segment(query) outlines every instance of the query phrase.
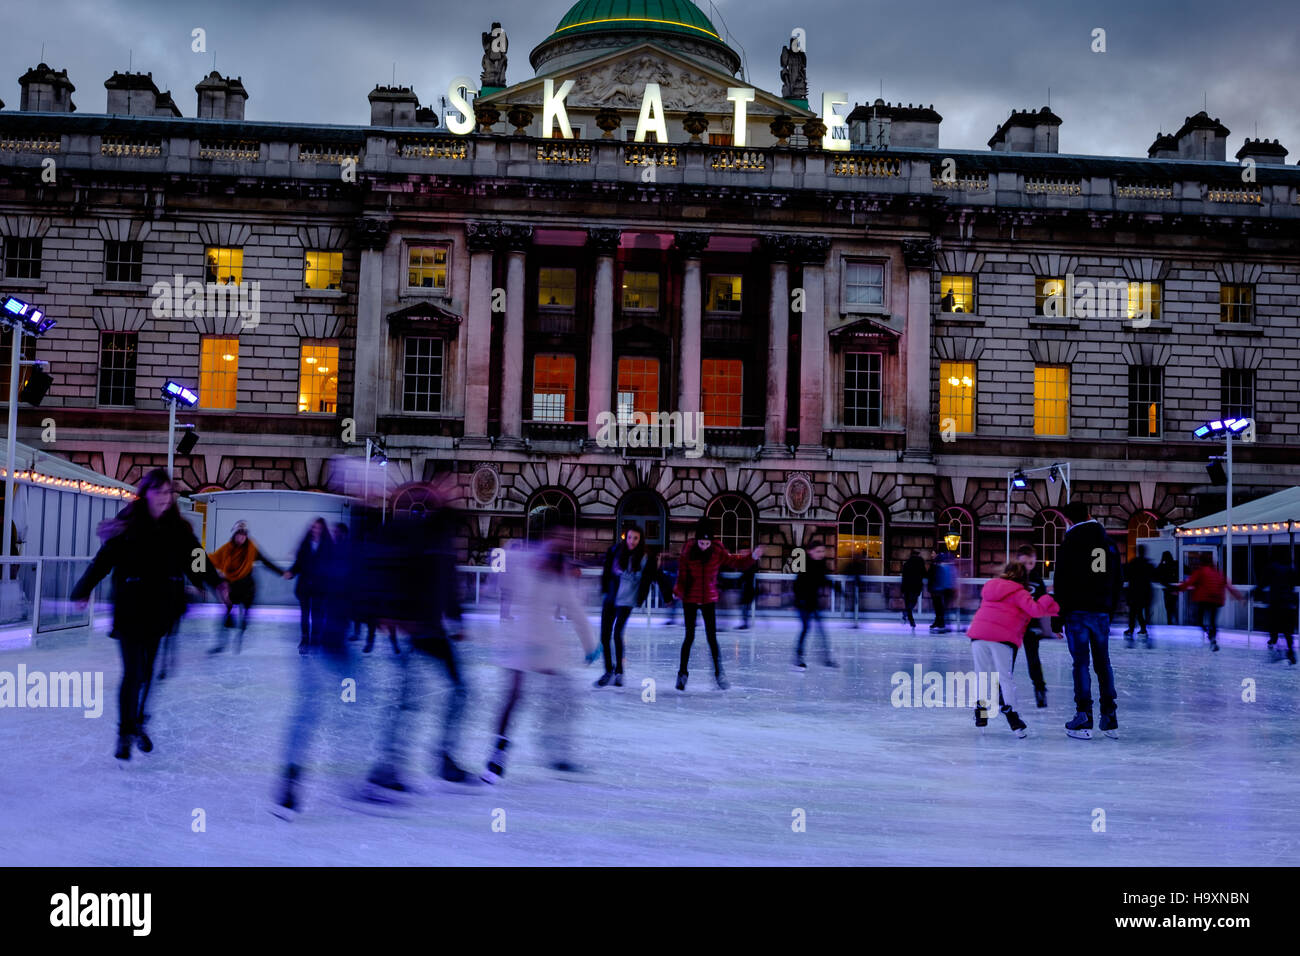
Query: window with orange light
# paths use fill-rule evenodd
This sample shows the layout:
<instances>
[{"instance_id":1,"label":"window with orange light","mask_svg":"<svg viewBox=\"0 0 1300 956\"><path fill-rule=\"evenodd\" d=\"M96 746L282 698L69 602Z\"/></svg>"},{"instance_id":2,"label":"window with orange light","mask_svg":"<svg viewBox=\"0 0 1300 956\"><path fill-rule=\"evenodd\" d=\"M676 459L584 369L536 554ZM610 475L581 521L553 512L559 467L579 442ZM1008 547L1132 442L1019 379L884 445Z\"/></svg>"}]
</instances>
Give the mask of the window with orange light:
<instances>
[{"instance_id":1,"label":"window with orange light","mask_svg":"<svg viewBox=\"0 0 1300 956\"><path fill-rule=\"evenodd\" d=\"M314 250L305 252L304 288L315 290L341 290L343 252L321 251Z\"/></svg>"},{"instance_id":2,"label":"window with orange light","mask_svg":"<svg viewBox=\"0 0 1300 956\"><path fill-rule=\"evenodd\" d=\"M533 411L532 416L535 421L557 422L574 422L575 360L574 355L540 354L534 357L533 382Z\"/></svg>"},{"instance_id":3,"label":"window with orange light","mask_svg":"<svg viewBox=\"0 0 1300 956\"><path fill-rule=\"evenodd\" d=\"M640 357L622 357L618 360L617 373L617 413L619 424L630 424L633 420L633 413L639 412L649 416L658 411L659 397L659 359Z\"/></svg>"},{"instance_id":4,"label":"window with orange light","mask_svg":"<svg viewBox=\"0 0 1300 956\"><path fill-rule=\"evenodd\" d=\"M243 252L242 248L217 247L207 247L205 251L205 281L210 284L227 285L239 285L242 281L242 262Z\"/></svg>"},{"instance_id":5,"label":"window with orange light","mask_svg":"<svg viewBox=\"0 0 1300 956\"><path fill-rule=\"evenodd\" d=\"M201 343L199 395L200 407L212 409L234 409L236 405L239 341L237 336L202 336Z\"/></svg>"},{"instance_id":6,"label":"window with orange light","mask_svg":"<svg viewBox=\"0 0 1300 956\"><path fill-rule=\"evenodd\" d=\"M940 431L946 431L951 423L951 428L958 434L967 434L975 432L975 391L976 371L974 362L956 362L942 361L940 365L940 384L939 388L940 410Z\"/></svg>"},{"instance_id":7,"label":"window with orange light","mask_svg":"<svg viewBox=\"0 0 1300 956\"><path fill-rule=\"evenodd\" d=\"M1034 369L1034 413L1035 435L1062 436L1068 435L1069 413L1069 368L1064 366L1038 366Z\"/></svg>"},{"instance_id":8,"label":"window with orange light","mask_svg":"<svg viewBox=\"0 0 1300 956\"><path fill-rule=\"evenodd\" d=\"M300 379L298 406L299 413L336 413L337 407L339 343L334 339L315 339L305 338L301 340Z\"/></svg>"},{"instance_id":9,"label":"window with orange light","mask_svg":"<svg viewBox=\"0 0 1300 956\"><path fill-rule=\"evenodd\" d=\"M736 428L742 425L743 367L741 360L731 359L704 359L702 365L701 395L705 426L716 428Z\"/></svg>"}]
</instances>

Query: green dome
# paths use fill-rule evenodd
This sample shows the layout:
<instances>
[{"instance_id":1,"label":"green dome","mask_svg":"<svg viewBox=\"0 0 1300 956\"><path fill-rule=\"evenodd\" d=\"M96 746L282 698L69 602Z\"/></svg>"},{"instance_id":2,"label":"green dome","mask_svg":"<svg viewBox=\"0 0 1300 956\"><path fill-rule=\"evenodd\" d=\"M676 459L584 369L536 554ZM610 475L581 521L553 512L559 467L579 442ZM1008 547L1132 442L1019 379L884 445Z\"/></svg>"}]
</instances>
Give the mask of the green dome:
<instances>
[{"instance_id":1,"label":"green dome","mask_svg":"<svg viewBox=\"0 0 1300 956\"><path fill-rule=\"evenodd\" d=\"M707 16L690 0L579 0L561 20L551 38L585 33L624 29L646 29L657 32L670 32L710 39L721 43L721 37Z\"/></svg>"}]
</instances>

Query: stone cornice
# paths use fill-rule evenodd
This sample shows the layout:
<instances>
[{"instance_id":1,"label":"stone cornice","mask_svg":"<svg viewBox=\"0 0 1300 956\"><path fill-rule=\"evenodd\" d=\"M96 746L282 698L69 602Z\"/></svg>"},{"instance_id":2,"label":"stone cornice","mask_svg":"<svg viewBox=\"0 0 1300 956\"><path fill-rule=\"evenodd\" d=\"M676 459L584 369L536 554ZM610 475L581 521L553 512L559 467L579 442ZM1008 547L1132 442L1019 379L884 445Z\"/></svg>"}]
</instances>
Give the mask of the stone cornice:
<instances>
[{"instance_id":1,"label":"stone cornice","mask_svg":"<svg viewBox=\"0 0 1300 956\"><path fill-rule=\"evenodd\" d=\"M621 230L614 228L592 228L587 230L587 247L592 250L598 255L611 256L617 252L622 234Z\"/></svg>"},{"instance_id":2,"label":"stone cornice","mask_svg":"<svg viewBox=\"0 0 1300 956\"><path fill-rule=\"evenodd\" d=\"M673 248L681 253L686 258L701 258L710 240L710 233L702 231L683 231L675 233Z\"/></svg>"}]
</instances>

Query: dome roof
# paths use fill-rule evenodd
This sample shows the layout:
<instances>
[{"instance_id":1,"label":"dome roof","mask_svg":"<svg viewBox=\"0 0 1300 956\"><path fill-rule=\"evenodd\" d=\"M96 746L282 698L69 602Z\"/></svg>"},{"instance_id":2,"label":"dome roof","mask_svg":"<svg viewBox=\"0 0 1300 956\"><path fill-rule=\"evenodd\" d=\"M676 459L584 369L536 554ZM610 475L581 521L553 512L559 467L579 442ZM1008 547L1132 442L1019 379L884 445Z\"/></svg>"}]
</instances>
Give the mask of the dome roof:
<instances>
[{"instance_id":1,"label":"dome roof","mask_svg":"<svg viewBox=\"0 0 1300 956\"><path fill-rule=\"evenodd\" d=\"M710 20L692 0L578 0L563 17L553 32L533 50L529 60L538 71L570 66L607 52L651 39L734 75L740 67L740 58L724 41Z\"/></svg>"},{"instance_id":2,"label":"dome roof","mask_svg":"<svg viewBox=\"0 0 1300 956\"><path fill-rule=\"evenodd\" d=\"M720 36L707 16L690 0L579 0L560 21L552 36L612 30L645 29L655 32L672 32L709 38L721 42Z\"/></svg>"}]
</instances>

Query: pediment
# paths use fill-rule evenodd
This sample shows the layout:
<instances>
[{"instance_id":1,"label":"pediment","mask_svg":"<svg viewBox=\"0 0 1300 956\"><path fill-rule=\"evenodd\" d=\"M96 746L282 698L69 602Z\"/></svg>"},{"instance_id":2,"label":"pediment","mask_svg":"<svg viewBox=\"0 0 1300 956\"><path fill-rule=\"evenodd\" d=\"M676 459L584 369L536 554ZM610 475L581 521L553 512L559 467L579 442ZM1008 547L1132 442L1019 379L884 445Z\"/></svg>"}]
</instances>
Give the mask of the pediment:
<instances>
[{"instance_id":1,"label":"pediment","mask_svg":"<svg viewBox=\"0 0 1300 956\"><path fill-rule=\"evenodd\" d=\"M898 338L904 330L905 322L902 316L881 313L877 314L850 315L831 320L831 327L828 331L833 340L846 342L882 339L892 340Z\"/></svg>"},{"instance_id":2,"label":"pediment","mask_svg":"<svg viewBox=\"0 0 1300 956\"><path fill-rule=\"evenodd\" d=\"M557 89L568 79L575 84L564 100L567 110L596 110L607 108L623 111L639 111L645 86L651 82L659 84L665 110L669 114L699 111L708 114L730 114L735 106L727 98L727 88L749 87L755 90L755 99L746 107L749 115L773 117L784 113L798 119L816 115L776 96L654 43L646 42L530 79L480 99L476 103L492 103L500 107L517 104L541 107L544 80L552 79Z\"/></svg>"}]
</instances>

